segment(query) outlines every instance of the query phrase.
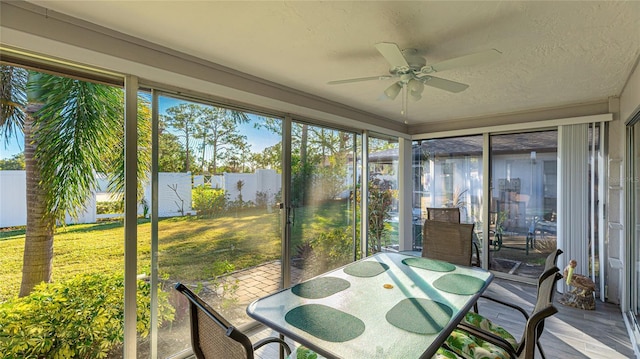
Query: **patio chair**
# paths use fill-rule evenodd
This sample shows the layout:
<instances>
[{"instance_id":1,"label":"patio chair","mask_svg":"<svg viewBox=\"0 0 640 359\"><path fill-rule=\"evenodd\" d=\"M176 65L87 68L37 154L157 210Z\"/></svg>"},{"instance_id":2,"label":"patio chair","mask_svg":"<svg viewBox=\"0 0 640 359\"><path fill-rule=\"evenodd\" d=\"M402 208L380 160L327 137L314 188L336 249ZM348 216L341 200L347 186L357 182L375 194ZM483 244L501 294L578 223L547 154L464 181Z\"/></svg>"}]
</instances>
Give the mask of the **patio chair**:
<instances>
[{"instance_id":1,"label":"patio chair","mask_svg":"<svg viewBox=\"0 0 640 359\"><path fill-rule=\"evenodd\" d=\"M555 291L556 282L563 276L559 273L558 267L554 266L540 275L538 280L536 304L532 312L529 313L524 309L514 304L485 295L480 297L501 305L514 309L522 314L527 321L537 315L541 319L536 319L534 336L530 335L528 340L533 340L538 347L542 358L545 358L545 354L538 340L542 333L544 328L544 318L549 315L538 314L553 302L553 295ZM517 341L514 336L500 326L483 317L482 315L472 312L468 312L460 323L459 327L468 331L469 327L473 327L475 331L479 330L485 333L501 338L500 343L508 343L516 358L523 350L526 343L526 330L520 341ZM559 254L557 251L549 255L550 261Z\"/></svg>"},{"instance_id":2,"label":"patio chair","mask_svg":"<svg viewBox=\"0 0 640 359\"><path fill-rule=\"evenodd\" d=\"M423 228L423 240L422 257L446 261L454 264L466 266L471 266L472 262L473 238L473 230L474 224L463 224L432 220L426 219Z\"/></svg>"},{"instance_id":3,"label":"patio chair","mask_svg":"<svg viewBox=\"0 0 640 359\"><path fill-rule=\"evenodd\" d=\"M552 252L546 257L545 261L545 265L542 272L541 276L539 276L537 284L538 288L537 290L540 290L539 285L540 287L542 277L546 272L552 269L557 266L557 262L558 258L563 252L561 249L557 249ZM555 290L551 290L548 295L550 295L549 300L552 301L553 295L555 292ZM481 298L489 299L490 300L495 300L486 294L481 296Z\"/></svg>"},{"instance_id":4,"label":"patio chair","mask_svg":"<svg viewBox=\"0 0 640 359\"><path fill-rule=\"evenodd\" d=\"M231 359L253 359L255 350L269 343L277 343L286 351L287 357L291 352L290 347L282 339L274 337L265 338L253 344L245 334L234 327L218 313L194 293L181 283L177 283L174 288L181 293L189 300L190 314L191 341L194 354L199 359L216 359L220 358Z\"/></svg>"},{"instance_id":5,"label":"patio chair","mask_svg":"<svg viewBox=\"0 0 640 359\"><path fill-rule=\"evenodd\" d=\"M522 339L516 349L509 343L504 341L502 337L489 332L486 332L474 326L466 326L460 325L450 334L442 348L451 352L459 358L475 357L490 358L534 359L536 343L540 347L538 340L540 334L538 329L545 319L556 313L557 309L548 301L543 307L533 313L527 320Z\"/></svg>"},{"instance_id":6,"label":"patio chair","mask_svg":"<svg viewBox=\"0 0 640 359\"><path fill-rule=\"evenodd\" d=\"M427 207L427 219L432 220L448 222L455 223L460 223L460 209L456 207L454 208L445 208ZM475 256L476 257L472 257L472 261L471 265L477 266L481 266L480 263L479 249L477 241L477 237L474 232L472 243Z\"/></svg>"},{"instance_id":7,"label":"patio chair","mask_svg":"<svg viewBox=\"0 0 640 359\"><path fill-rule=\"evenodd\" d=\"M442 221L454 223L460 223L460 209L456 207L454 208L441 208L427 207L427 219L432 220Z\"/></svg>"},{"instance_id":8,"label":"patio chair","mask_svg":"<svg viewBox=\"0 0 640 359\"><path fill-rule=\"evenodd\" d=\"M564 252L560 249L555 249L557 250L553 252L548 255L545 261L545 266L543 270L543 273L548 270L556 266L557 266L557 261L558 257Z\"/></svg>"}]
</instances>

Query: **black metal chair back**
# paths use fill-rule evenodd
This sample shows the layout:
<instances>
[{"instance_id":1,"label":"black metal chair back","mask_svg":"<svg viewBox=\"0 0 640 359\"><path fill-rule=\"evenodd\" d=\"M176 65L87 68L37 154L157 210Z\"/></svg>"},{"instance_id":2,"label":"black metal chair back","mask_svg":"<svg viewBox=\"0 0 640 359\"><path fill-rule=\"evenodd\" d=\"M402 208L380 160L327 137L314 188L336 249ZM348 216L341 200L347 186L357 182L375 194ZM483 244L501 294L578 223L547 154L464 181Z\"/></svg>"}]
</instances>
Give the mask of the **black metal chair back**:
<instances>
[{"instance_id":1,"label":"black metal chair back","mask_svg":"<svg viewBox=\"0 0 640 359\"><path fill-rule=\"evenodd\" d=\"M198 359L254 359L254 350L268 343L276 342L282 346L288 355L292 352L289 347L281 338L267 338L253 344L245 334L231 325L225 318L212 308L198 296L181 283L177 283L174 288L181 293L189 300L190 312L190 321L192 349L195 355Z\"/></svg>"},{"instance_id":2,"label":"black metal chair back","mask_svg":"<svg viewBox=\"0 0 640 359\"><path fill-rule=\"evenodd\" d=\"M549 316L558 312L552 304L557 281L563 277L560 273L558 267L554 266L540 275L538 279L536 303L531 313L527 313L524 309L514 304L510 303L488 296L481 297L497 303L514 309L518 311L526 318L527 322L523 335L516 348L512 346L505 340L496 335L484 331L476 327L463 323L460 324L460 328L502 347L508 350L514 358L519 357L524 350L529 346L533 346L537 345L543 359L545 355L539 340L544 328L544 319ZM547 257L552 261L553 256L557 257L561 253L556 252ZM533 329L533 333L529 332Z\"/></svg>"}]
</instances>

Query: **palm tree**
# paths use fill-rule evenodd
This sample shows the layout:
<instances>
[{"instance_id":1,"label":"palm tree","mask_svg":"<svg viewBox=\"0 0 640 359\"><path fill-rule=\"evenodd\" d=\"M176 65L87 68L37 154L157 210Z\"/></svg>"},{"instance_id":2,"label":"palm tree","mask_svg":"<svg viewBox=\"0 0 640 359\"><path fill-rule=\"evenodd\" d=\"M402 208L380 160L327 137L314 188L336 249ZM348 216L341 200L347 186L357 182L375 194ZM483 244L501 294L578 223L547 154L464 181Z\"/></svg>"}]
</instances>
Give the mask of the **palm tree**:
<instances>
[{"instance_id":1,"label":"palm tree","mask_svg":"<svg viewBox=\"0 0 640 359\"><path fill-rule=\"evenodd\" d=\"M0 130L6 141L21 130L24 135L24 148L27 194L27 223L20 296L25 296L40 282L49 282L51 278L53 251L53 241L56 223L65 223L65 215L76 217L84 210L88 196L96 187L96 172L110 173L111 187L115 189L123 188L124 180L123 139L123 91L115 87L31 71L9 66L1 66L1 91ZM149 112L139 107L138 115L139 130L144 128L141 147L149 148L149 121L143 121L141 116L148 116ZM139 172L145 171L148 167L148 155L141 155L139 159Z\"/></svg>"}]
</instances>

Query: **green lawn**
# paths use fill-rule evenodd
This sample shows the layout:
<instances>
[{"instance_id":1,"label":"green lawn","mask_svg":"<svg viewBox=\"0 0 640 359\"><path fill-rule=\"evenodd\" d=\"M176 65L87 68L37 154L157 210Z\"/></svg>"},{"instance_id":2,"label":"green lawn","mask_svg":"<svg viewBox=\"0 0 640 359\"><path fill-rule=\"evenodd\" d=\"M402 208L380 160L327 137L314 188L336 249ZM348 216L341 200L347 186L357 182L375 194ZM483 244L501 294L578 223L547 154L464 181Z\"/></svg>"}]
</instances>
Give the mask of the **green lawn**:
<instances>
[{"instance_id":1,"label":"green lawn","mask_svg":"<svg viewBox=\"0 0 640 359\"><path fill-rule=\"evenodd\" d=\"M210 274L215 260L227 260L237 268L251 266L280 256L279 239L276 235L276 215L262 214L210 219L194 217L169 218L159 221L159 264L161 275L165 278L196 279ZM72 225L58 228L54 238L53 281L61 281L80 273L91 272L122 272L124 265L124 229L122 220L95 224ZM0 250L2 257L0 268L0 301L4 301L17 294L20 284L25 235L23 230L0 231ZM149 273L150 263L150 221L144 220L138 224L138 273ZM228 250L233 245L234 251Z\"/></svg>"},{"instance_id":2,"label":"green lawn","mask_svg":"<svg viewBox=\"0 0 640 359\"><path fill-rule=\"evenodd\" d=\"M279 259L281 255L279 215L277 211L269 214L264 209L243 211L237 218L233 212L228 216L216 218L204 218L192 216L169 218L159 221L159 248L158 259L160 275L163 279L187 280L208 279L215 273L219 262L226 261L238 269L254 266L269 260ZM124 265L124 229L122 220L92 224L71 225L57 229L54 239L53 281L61 281L80 273L91 272L122 272ZM0 303L16 295L20 287L24 239L24 229L0 231ZM320 206L297 211L294 227L294 236L301 238L313 238L326 229L344 225L345 219L342 203L330 203ZM138 225L138 273L150 273L151 226L149 220L141 220Z\"/></svg>"}]
</instances>

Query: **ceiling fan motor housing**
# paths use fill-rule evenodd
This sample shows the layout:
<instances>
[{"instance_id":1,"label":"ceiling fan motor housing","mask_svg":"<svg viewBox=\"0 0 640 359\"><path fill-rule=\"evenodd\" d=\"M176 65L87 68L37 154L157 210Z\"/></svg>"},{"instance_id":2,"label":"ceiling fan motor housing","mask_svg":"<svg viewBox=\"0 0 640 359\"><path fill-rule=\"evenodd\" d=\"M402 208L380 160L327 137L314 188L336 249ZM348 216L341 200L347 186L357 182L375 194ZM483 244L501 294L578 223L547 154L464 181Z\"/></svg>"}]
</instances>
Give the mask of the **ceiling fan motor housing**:
<instances>
[{"instance_id":1,"label":"ceiling fan motor housing","mask_svg":"<svg viewBox=\"0 0 640 359\"><path fill-rule=\"evenodd\" d=\"M396 76L400 76L404 74L415 74L420 73L422 69L426 64L426 59L423 57L418 55L418 50L410 48L402 50L402 54L406 60L408 67L404 66L400 66L392 67L389 71L392 75Z\"/></svg>"}]
</instances>

